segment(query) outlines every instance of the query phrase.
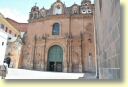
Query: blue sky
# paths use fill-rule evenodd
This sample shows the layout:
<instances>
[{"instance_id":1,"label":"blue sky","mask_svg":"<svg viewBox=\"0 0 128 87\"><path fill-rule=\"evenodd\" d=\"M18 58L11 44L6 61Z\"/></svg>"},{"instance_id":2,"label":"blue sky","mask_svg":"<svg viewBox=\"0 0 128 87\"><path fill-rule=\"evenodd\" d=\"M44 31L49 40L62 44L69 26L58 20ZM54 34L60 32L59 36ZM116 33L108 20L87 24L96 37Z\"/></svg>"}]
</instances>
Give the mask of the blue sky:
<instances>
[{"instance_id":1,"label":"blue sky","mask_svg":"<svg viewBox=\"0 0 128 87\"><path fill-rule=\"evenodd\" d=\"M57 0L0 0L0 12L6 17L8 17L15 20L19 22L27 22L30 10L31 10L31 7L35 5L36 2L38 7L39 5L39 8L42 8L43 6L47 9L49 9L51 7L51 3L52 4ZM68 7L74 4L74 2L78 4L82 3L81 2L81 0L62 0L60 1L65 2L66 6ZM93 3L94 0L92 0Z\"/></svg>"}]
</instances>

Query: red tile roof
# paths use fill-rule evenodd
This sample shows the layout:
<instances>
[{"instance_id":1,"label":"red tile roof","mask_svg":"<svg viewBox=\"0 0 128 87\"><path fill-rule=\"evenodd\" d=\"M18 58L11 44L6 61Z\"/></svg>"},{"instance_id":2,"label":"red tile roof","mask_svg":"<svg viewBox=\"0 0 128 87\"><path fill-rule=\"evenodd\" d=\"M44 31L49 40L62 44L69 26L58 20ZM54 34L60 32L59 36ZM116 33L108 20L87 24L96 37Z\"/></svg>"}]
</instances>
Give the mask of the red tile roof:
<instances>
[{"instance_id":1,"label":"red tile roof","mask_svg":"<svg viewBox=\"0 0 128 87\"><path fill-rule=\"evenodd\" d=\"M22 32L27 32L28 27L28 23L19 23L12 19L8 18L5 19L13 26L17 29L21 31Z\"/></svg>"}]
</instances>

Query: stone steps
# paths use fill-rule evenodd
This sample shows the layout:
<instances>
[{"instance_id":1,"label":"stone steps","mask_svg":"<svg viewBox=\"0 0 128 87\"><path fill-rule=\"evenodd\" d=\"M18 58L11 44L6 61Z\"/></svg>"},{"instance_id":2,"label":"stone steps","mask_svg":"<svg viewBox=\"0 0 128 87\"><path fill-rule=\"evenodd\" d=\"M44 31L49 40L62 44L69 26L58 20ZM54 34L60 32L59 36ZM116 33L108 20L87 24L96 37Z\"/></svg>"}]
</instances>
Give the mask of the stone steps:
<instances>
[{"instance_id":1,"label":"stone steps","mask_svg":"<svg viewBox=\"0 0 128 87\"><path fill-rule=\"evenodd\" d=\"M96 74L94 73L85 73L84 76L79 78L79 79L92 80L96 80L97 78L96 79Z\"/></svg>"}]
</instances>

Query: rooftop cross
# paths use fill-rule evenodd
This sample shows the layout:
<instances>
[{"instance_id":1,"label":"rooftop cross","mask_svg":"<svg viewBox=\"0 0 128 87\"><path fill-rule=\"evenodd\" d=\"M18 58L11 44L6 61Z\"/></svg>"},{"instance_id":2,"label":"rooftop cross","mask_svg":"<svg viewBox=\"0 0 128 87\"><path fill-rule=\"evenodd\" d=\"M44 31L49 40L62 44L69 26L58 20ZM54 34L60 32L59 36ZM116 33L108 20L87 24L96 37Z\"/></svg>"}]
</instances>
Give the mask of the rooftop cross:
<instances>
[{"instance_id":1,"label":"rooftop cross","mask_svg":"<svg viewBox=\"0 0 128 87\"><path fill-rule=\"evenodd\" d=\"M37 1L35 4L36 7L37 3Z\"/></svg>"}]
</instances>

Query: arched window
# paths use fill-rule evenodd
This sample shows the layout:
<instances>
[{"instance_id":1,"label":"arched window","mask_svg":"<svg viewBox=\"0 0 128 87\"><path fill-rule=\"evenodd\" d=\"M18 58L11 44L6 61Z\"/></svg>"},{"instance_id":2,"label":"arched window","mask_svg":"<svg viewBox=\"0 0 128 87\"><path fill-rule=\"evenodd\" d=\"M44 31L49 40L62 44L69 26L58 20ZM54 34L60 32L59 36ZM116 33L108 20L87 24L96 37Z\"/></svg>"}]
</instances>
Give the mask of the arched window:
<instances>
[{"instance_id":1,"label":"arched window","mask_svg":"<svg viewBox=\"0 0 128 87\"><path fill-rule=\"evenodd\" d=\"M59 23L55 23L53 26L52 33L52 35L59 35L60 31L60 24Z\"/></svg>"}]
</instances>

